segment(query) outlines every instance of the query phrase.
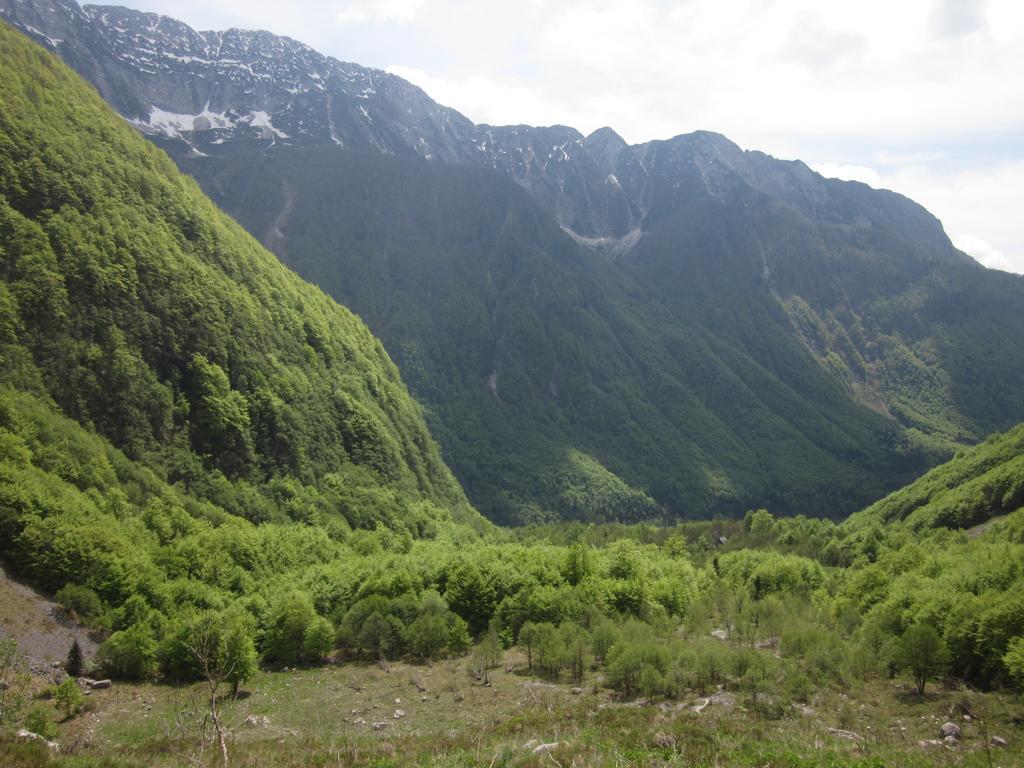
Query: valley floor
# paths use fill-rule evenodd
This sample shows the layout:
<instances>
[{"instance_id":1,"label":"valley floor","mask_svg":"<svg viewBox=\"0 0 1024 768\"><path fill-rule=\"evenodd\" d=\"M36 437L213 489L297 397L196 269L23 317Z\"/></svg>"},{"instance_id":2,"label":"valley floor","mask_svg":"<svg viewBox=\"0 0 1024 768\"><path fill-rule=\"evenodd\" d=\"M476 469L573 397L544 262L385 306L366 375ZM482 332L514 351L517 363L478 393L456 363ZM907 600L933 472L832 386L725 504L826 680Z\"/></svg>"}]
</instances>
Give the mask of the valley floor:
<instances>
[{"instance_id":1,"label":"valley floor","mask_svg":"<svg viewBox=\"0 0 1024 768\"><path fill-rule=\"evenodd\" d=\"M770 720L749 710L741 693L720 689L708 697L689 696L679 701L620 701L590 678L580 687L549 683L525 675L526 658L510 650L485 686L468 675L463 658L421 666L395 662L387 666L351 664L259 674L246 686L238 700L225 705L230 765L237 766L616 766L749 766L777 768L803 766L1011 766L1024 764L1019 704L1001 695L969 693L970 708L985 720L964 717L961 691L936 689L920 700L903 684L889 681L871 682L848 696L830 691L817 694L781 719ZM206 714L203 686L117 685L92 693L84 713L60 727L61 757L51 757L45 746L0 744L0 766L209 766L221 764ZM955 746L938 742L940 725L951 719L962 728L962 740ZM1007 740L1008 747L987 747L994 735Z\"/></svg>"}]
</instances>

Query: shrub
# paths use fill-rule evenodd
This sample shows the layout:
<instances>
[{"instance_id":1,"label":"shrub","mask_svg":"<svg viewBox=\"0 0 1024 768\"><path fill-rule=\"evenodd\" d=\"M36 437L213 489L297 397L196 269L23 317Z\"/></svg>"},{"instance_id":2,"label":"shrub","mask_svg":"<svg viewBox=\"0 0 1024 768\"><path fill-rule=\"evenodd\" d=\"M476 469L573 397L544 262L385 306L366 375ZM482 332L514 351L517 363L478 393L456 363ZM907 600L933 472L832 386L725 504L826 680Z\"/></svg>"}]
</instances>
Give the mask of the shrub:
<instances>
[{"instance_id":1,"label":"shrub","mask_svg":"<svg viewBox=\"0 0 1024 768\"><path fill-rule=\"evenodd\" d=\"M68 583L56 593L55 600L68 612L79 619L87 622L96 619L102 612L102 604L98 595L90 588L72 583Z\"/></svg>"},{"instance_id":2,"label":"shrub","mask_svg":"<svg viewBox=\"0 0 1024 768\"><path fill-rule=\"evenodd\" d=\"M58 732L52 708L42 703L37 703L32 706L25 715L23 722L24 727L31 732L50 740L56 739Z\"/></svg>"},{"instance_id":3,"label":"shrub","mask_svg":"<svg viewBox=\"0 0 1024 768\"><path fill-rule=\"evenodd\" d=\"M408 647L411 653L415 656L422 659L431 659L441 653L448 644L449 640L449 625L444 615L436 613L427 613L416 618L409 626L406 633Z\"/></svg>"},{"instance_id":4,"label":"shrub","mask_svg":"<svg viewBox=\"0 0 1024 768\"><path fill-rule=\"evenodd\" d=\"M305 638L307 629L316 616L312 601L308 593L294 592L283 596L278 600L271 613L270 625L264 638L264 659L287 665L296 663L304 659L305 647Z\"/></svg>"},{"instance_id":5,"label":"shrub","mask_svg":"<svg viewBox=\"0 0 1024 768\"><path fill-rule=\"evenodd\" d=\"M84 697L74 678L69 677L56 687L54 694L55 703L64 709L65 719L70 719L80 708L84 702Z\"/></svg>"},{"instance_id":6,"label":"shrub","mask_svg":"<svg viewBox=\"0 0 1024 768\"><path fill-rule=\"evenodd\" d=\"M1007 651L1003 658L1003 663L1011 680L1016 684L1018 691L1024 691L1024 637L1016 637L1009 642Z\"/></svg>"},{"instance_id":7,"label":"shrub","mask_svg":"<svg viewBox=\"0 0 1024 768\"><path fill-rule=\"evenodd\" d=\"M97 653L97 665L110 677L128 680L144 680L153 677L157 670L157 644L149 627L141 624L113 633L100 647Z\"/></svg>"}]
</instances>

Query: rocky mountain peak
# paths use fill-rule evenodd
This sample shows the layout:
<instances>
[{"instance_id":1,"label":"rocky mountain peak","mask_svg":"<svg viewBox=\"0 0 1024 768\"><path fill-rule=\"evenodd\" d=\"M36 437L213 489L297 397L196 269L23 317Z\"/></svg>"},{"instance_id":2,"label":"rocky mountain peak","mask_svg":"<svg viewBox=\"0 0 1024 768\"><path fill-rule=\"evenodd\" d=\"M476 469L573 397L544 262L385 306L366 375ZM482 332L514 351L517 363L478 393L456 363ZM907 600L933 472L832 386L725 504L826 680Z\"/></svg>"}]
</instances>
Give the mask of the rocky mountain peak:
<instances>
[{"instance_id":1,"label":"rocky mountain peak","mask_svg":"<svg viewBox=\"0 0 1024 768\"><path fill-rule=\"evenodd\" d=\"M616 159L621 151L627 147L627 142L612 129L606 126L594 131L584 139L583 146L592 156L599 159L612 168Z\"/></svg>"}]
</instances>

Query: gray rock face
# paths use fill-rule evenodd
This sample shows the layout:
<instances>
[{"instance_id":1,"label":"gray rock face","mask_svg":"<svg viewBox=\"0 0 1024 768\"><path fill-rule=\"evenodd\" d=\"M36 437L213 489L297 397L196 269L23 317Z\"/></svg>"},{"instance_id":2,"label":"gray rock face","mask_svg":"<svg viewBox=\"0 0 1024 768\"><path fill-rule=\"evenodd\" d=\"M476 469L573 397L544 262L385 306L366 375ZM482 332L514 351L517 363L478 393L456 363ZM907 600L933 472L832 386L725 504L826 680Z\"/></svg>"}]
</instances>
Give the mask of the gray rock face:
<instances>
[{"instance_id":1,"label":"gray rock face","mask_svg":"<svg viewBox=\"0 0 1024 768\"><path fill-rule=\"evenodd\" d=\"M37 742L46 745L52 751L59 752L60 748L57 742L51 741L40 735L23 728L16 732L15 737L18 741L29 742Z\"/></svg>"},{"instance_id":2,"label":"gray rock face","mask_svg":"<svg viewBox=\"0 0 1024 768\"><path fill-rule=\"evenodd\" d=\"M585 137L573 128L476 125L455 110L437 104L420 89L399 77L322 55L300 42L258 30L197 31L169 17L112 6L79 6L72 0L0 0L0 15L54 51L94 85L122 116L158 140L199 156L221 154L241 143L308 145L336 144L353 150L416 155L424 159L468 164L498 170L523 186L582 246L616 255L629 251L652 226L697 199L734 200L750 187L787 203L807 216L848 221L852 218L880 224L907 206L923 217L929 247L954 255L937 222L914 203L888 194L883 205L876 199L862 199L842 183L825 180L802 163L780 161L758 152L744 151L721 135L703 131L631 146L607 126Z\"/></svg>"}]
</instances>

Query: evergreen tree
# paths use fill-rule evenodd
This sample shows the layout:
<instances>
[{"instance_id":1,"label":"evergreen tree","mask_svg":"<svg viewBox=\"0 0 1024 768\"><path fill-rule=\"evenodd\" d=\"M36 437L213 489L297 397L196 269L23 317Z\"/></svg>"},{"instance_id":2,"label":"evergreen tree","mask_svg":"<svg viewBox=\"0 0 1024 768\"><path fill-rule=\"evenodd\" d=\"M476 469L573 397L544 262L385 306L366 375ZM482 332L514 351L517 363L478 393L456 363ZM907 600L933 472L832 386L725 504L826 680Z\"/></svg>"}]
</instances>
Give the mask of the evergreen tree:
<instances>
[{"instance_id":1,"label":"evergreen tree","mask_svg":"<svg viewBox=\"0 0 1024 768\"><path fill-rule=\"evenodd\" d=\"M73 678L81 676L83 672L84 661L82 652L78 640L74 639L70 647L65 665L65 669L68 675Z\"/></svg>"}]
</instances>

